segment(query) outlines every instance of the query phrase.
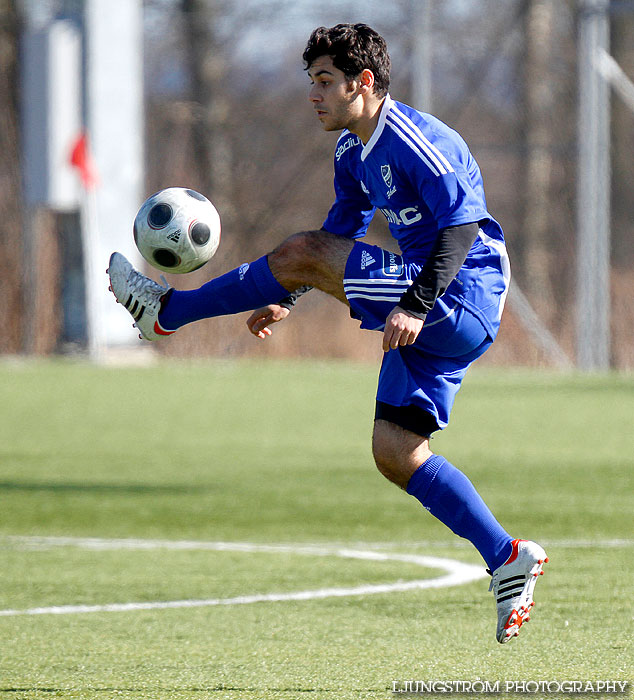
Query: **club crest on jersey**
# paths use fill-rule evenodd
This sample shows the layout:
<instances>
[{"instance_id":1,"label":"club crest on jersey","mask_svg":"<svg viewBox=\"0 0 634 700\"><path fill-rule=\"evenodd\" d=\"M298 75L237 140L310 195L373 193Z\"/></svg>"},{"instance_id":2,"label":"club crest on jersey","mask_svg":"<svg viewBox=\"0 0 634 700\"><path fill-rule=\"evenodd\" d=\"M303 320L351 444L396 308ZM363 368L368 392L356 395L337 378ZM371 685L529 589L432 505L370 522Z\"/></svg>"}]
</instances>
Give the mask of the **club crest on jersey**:
<instances>
[{"instance_id":1,"label":"club crest on jersey","mask_svg":"<svg viewBox=\"0 0 634 700\"><path fill-rule=\"evenodd\" d=\"M383 265L384 275L392 277L399 277L403 271L403 266L402 257L392 252L387 251L383 251Z\"/></svg>"},{"instance_id":2,"label":"club crest on jersey","mask_svg":"<svg viewBox=\"0 0 634 700\"><path fill-rule=\"evenodd\" d=\"M388 189L387 196L389 199L396 191L396 186L393 187L393 179L390 165L386 164L381 166L381 174L386 185Z\"/></svg>"},{"instance_id":3,"label":"club crest on jersey","mask_svg":"<svg viewBox=\"0 0 634 700\"><path fill-rule=\"evenodd\" d=\"M381 174L385 183L389 189L390 187L391 189L393 180L392 177L391 168L389 164L381 165Z\"/></svg>"}]
</instances>

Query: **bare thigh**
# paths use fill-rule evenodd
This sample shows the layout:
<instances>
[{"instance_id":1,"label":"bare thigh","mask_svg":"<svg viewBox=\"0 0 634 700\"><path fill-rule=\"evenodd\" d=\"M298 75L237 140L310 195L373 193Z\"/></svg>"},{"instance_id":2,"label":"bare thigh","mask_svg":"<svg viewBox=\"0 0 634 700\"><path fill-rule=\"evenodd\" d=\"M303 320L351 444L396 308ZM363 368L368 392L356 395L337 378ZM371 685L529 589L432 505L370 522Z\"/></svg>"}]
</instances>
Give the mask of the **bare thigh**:
<instances>
[{"instance_id":1,"label":"bare thigh","mask_svg":"<svg viewBox=\"0 0 634 700\"><path fill-rule=\"evenodd\" d=\"M343 279L347 260L355 243L350 239L323 231L309 231L295 234L287 239L268 255L269 266L277 281L287 289L293 290L305 285L313 286L347 304L343 283Z\"/></svg>"}]
</instances>

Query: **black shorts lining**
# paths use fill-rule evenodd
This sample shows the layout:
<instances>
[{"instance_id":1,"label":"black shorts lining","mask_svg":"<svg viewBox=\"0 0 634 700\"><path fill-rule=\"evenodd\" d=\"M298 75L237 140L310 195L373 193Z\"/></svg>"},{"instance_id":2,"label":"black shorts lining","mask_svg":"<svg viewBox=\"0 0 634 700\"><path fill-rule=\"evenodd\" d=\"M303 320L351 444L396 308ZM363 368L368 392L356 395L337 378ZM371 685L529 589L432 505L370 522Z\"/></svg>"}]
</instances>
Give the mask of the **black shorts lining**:
<instances>
[{"instance_id":1,"label":"black shorts lining","mask_svg":"<svg viewBox=\"0 0 634 700\"><path fill-rule=\"evenodd\" d=\"M440 429L434 416L427 411L415 405L395 406L380 401L376 401L375 416L375 420L379 419L391 422L409 431L426 438L430 437L432 433Z\"/></svg>"}]
</instances>

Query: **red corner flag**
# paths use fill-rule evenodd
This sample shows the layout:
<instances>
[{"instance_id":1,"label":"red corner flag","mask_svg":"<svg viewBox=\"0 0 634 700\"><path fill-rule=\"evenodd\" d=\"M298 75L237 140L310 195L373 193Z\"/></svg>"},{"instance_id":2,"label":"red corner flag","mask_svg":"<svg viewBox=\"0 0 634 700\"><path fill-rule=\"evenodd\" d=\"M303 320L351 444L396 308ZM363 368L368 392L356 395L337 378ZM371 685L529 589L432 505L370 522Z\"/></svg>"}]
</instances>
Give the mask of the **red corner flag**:
<instances>
[{"instance_id":1,"label":"red corner flag","mask_svg":"<svg viewBox=\"0 0 634 700\"><path fill-rule=\"evenodd\" d=\"M70 157L70 163L78 169L80 177L85 188L90 189L94 188L98 183L99 179L97 174L96 167L88 146L88 141L86 131L81 131L73 146Z\"/></svg>"}]
</instances>

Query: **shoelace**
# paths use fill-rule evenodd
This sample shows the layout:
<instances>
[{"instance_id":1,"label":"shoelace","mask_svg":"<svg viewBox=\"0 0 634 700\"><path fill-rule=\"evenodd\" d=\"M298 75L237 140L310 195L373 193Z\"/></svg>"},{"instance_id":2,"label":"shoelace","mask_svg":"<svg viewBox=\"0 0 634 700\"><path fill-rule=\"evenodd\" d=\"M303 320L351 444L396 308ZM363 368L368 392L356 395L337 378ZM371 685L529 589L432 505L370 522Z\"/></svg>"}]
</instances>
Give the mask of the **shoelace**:
<instances>
[{"instance_id":1,"label":"shoelace","mask_svg":"<svg viewBox=\"0 0 634 700\"><path fill-rule=\"evenodd\" d=\"M141 299L145 304L149 305L157 302L163 294L165 294L170 288L168 282L162 274L160 278L164 286L159 285L158 283L133 269L128 280L131 292Z\"/></svg>"}]
</instances>

